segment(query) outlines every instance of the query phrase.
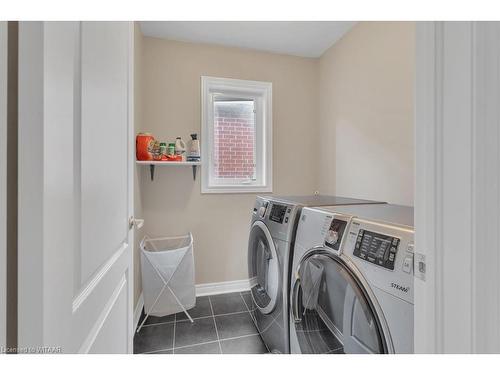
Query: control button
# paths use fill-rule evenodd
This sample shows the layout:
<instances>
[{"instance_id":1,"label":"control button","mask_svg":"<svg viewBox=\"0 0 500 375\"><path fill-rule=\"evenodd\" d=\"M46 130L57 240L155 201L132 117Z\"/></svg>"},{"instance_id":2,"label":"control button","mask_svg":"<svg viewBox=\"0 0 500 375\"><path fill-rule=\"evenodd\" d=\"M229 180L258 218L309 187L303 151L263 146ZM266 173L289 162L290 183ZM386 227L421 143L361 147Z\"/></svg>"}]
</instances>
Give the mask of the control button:
<instances>
[{"instance_id":1,"label":"control button","mask_svg":"<svg viewBox=\"0 0 500 375\"><path fill-rule=\"evenodd\" d=\"M414 253L414 245L413 243L409 243L407 247L407 252Z\"/></svg>"},{"instance_id":2,"label":"control button","mask_svg":"<svg viewBox=\"0 0 500 375\"><path fill-rule=\"evenodd\" d=\"M392 244L393 246L397 246L399 241L399 239L397 238L393 238Z\"/></svg>"},{"instance_id":3,"label":"control button","mask_svg":"<svg viewBox=\"0 0 500 375\"><path fill-rule=\"evenodd\" d=\"M285 219L285 223L288 223L289 218L287 216Z\"/></svg>"},{"instance_id":4,"label":"control button","mask_svg":"<svg viewBox=\"0 0 500 375\"><path fill-rule=\"evenodd\" d=\"M412 269L413 261L413 256L408 256L404 259L402 268L404 272L409 273L411 273Z\"/></svg>"},{"instance_id":5,"label":"control button","mask_svg":"<svg viewBox=\"0 0 500 375\"><path fill-rule=\"evenodd\" d=\"M389 261L392 262L393 262L395 257L395 253L390 253L389 257Z\"/></svg>"},{"instance_id":6,"label":"control button","mask_svg":"<svg viewBox=\"0 0 500 375\"><path fill-rule=\"evenodd\" d=\"M291 212L291 208L288 208L287 211L287 213L290 213Z\"/></svg>"}]
</instances>

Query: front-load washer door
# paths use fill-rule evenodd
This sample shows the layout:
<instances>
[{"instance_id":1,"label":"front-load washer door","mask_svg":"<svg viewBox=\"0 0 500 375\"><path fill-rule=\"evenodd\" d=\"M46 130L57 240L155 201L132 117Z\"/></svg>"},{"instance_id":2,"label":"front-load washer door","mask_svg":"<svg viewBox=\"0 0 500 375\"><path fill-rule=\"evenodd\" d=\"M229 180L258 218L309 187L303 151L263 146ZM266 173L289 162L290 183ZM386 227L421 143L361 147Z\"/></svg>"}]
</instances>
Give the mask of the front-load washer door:
<instances>
[{"instance_id":1,"label":"front-load washer door","mask_svg":"<svg viewBox=\"0 0 500 375\"><path fill-rule=\"evenodd\" d=\"M248 249L248 258L249 276L251 283L251 292L253 300L257 308L264 314L268 314L272 312L275 307L278 298L280 274L279 265L279 260L273 240L269 231L265 224L261 221L256 221L252 226L250 233Z\"/></svg>"},{"instance_id":2,"label":"front-load washer door","mask_svg":"<svg viewBox=\"0 0 500 375\"><path fill-rule=\"evenodd\" d=\"M310 252L303 258L295 272L295 279L292 291L291 311L293 319L291 325L295 332L301 353L388 353L385 336L382 331L379 317L363 283L350 266L340 257L325 250L318 249Z\"/></svg>"}]
</instances>

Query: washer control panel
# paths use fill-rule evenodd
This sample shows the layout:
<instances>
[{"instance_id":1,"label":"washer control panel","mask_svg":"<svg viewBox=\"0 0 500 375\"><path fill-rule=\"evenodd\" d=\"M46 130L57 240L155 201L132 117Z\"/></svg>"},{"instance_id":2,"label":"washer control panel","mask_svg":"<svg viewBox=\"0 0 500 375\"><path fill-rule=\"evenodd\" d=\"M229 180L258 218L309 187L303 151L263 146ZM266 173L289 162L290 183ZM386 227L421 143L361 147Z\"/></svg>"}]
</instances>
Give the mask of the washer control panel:
<instances>
[{"instance_id":1,"label":"washer control panel","mask_svg":"<svg viewBox=\"0 0 500 375\"><path fill-rule=\"evenodd\" d=\"M395 257L398 250L400 239L398 238L366 230L360 229L357 236L356 243L354 248L353 255L371 263L378 265L391 270L394 270Z\"/></svg>"},{"instance_id":2,"label":"washer control panel","mask_svg":"<svg viewBox=\"0 0 500 375\"><path fill-rule=\"evenodd\" d=\"M413 304L413 258L414 228L403 225L399 226L357 218L353 218L348 228L348 234L342 252L351 260L364 276L369 283L381 290Z\"/></svg>"}]
</instances>

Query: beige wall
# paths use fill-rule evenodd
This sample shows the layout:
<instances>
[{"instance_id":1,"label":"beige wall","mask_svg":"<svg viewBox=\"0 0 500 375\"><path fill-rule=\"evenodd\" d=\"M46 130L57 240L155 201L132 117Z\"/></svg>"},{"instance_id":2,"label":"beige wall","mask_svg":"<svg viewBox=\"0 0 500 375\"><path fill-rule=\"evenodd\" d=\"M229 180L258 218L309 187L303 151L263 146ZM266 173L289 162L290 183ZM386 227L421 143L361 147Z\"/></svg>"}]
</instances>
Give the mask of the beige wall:
<instances>
[{"instance_id":1,"label":"beige wall","mask_svg":"<svg viewBox=\"0 0 500 375\"><path fill-rule=\"evenodd\" d=\"M192 132L200 133L200 77L204 75L265 81L273 82L273 144L274 194L312 194L317 186L316 154L317 92L317 60L279 55L238 49L177 42L145 37L143 47L143 129L151 132L160 139L174 140L177 135L187 140ZM150 235L175 235L192 231L195 241L196 283L203 283L247 279L247 245L249 225L255 194L200 194L200 170L194 182L191 168L169 167L156 168L155 182L150 182L148 168L142 169L141 184L142 202L146 231Z\"/></svg>"},{"instance_id":2,"label":"beige wall","mask_svg":"<svg viewBox=\"0 0 500 375\"><path fill-rule=\"evenodd\" d=\"M414 147L413 125L415 22L360 22L323 55L319 62L319 94L320 100L319 147L321 151L319 183L321 192L413 205Z\"/></svg>"},{"instance_id":3,"label":"beige wall","mask_svg":"<svg viewBox=\"0 0 500 375\"><path fill-rule=\"evenodd\" d=\"M143 41L143 36L137 21L134 26L134 125L136 134L142 131L142 108L143 96L142 91ZM135 246L134 247L134 307L137 303L142 289L142 284L140 274L140 258L139 243L144 235L144 227L141 229L136 229L134 235ZM134 179L134 216L139 219L143 218L141 185L140 180L140 175L141 171L139 166L136 165Z\"/></svg>"},{"instance_id":4,"label":"beige wall","mask_svg":"<svg viewBox=\"0 0 500 375\"><path fill-rule=\"evenodd\" d=\"M316 191L341 195L384 200L396 203L413 204L413 75L414 23L363 23L356 26L320 59L307 59L240 49L170 41L136 35L136 130L151 131L157 138L173 141L177 135L187 140L192 132L200 133L200 79L202 75L273 82L274 194L311 194ZM173 235L193 232L195 243L196 284L247 279L247 242L250 216L255 194L200 194L200 170L193 182L191 167L157 167L154 183L149 180L149 168L141 166L136 187L136 216L146 219L144 233L151 235ZM136 256L136 299L140 291L139 260Z\"/></svg>"}]
</instances>

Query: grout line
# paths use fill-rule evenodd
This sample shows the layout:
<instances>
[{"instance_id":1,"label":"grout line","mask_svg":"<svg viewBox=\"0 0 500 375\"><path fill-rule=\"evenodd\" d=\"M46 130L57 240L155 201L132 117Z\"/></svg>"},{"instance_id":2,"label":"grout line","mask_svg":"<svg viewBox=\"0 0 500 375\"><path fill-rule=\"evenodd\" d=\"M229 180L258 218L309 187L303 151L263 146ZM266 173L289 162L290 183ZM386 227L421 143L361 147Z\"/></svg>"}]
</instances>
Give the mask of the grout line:
<instances>
[{"instance_id":1,"label":"grout line","mask_svg":"<svg viewBox=\"0 0 500 375\"><path fill-rule=\"evenodd\" d=\"M177 323L176 316L178 314L175 314L174 316L174 320L173 337L172 354L175 354L175 344L176 328L176 321Z\"/></svg>"},{"instance_id":2,"label":"grout line","mask_svg":"<svg viewBox=\"0 0 500 375\"><path fill-rule=\"evenodd\" d=\"M213 317L213 316L216 317L230 315L238 314L247 312L247 310L242 310L240 311L227 313L219 314L214 314L206 316L195 318L193 318L193 320L206 318ZM190 319L182 319L184 320L179 320L182 321L187 321Z\"/></svg>"},{"instance_id":3,"label":"grout line","mask_svg":"<svg viewBox=\"0 0 500 375\"><path fill-rule=\"evenodd\" d=\"M245 313L249 311L247 310L242 310L242 311L227 313L221 314L217 314L193 318L193 320L204 319L209 318L215 316L215 317L231 315ZM159 325L164 324L172 324L175 322L182 322L189 321L189 319L185 319L177 320L175 316L174 321L168 322L164 322L147 324L143 325L143 327Z\"/></svg>"},{"instance_id":4,"label":"grout line","mask_svg":"<svg viewBox=\"0 0 500 375\"><path fill-rule=\"evenodd\" d=\"M257 329L258 330L257 322L256 321L249 307L246 302L244 297L243 296L241 292L240 291L240 295L243 300L244 303L247 309L247 311L250 315L253 322L254 322L255 326Z\"/></svg>"},{"instance_id":5,"label":"grout line","mask_svg":"<svg viewBox=\"0 0 500 375\"><path fill-rule=\"evenodd\" d=\"M223 354L218 331L216 320L214 314L213 308L210 296L208 296L209 301L212 313L212 315L215 327L217 338L217 339L219 346L220 354Z\"/></svg>"},{"instance_id":6,"label":"grout line","mask_svg":"<svg viewBox=\"0 0 500 375\"><path fill-rule=\"evenodd\" d=\"M174 321L164 322L155 323L151 323L146 325L145 323L143 326L143 327L147 327L160 325L167 324L174 324L175 320L174 318Z\"/></svg>"},{"instance_id":7,"label":"grout line","mask_svg":"<svg viewBox=\"0 0 500 375\"><path fill-rule=\"evenodd\" d=\"M264 344L269 353L271 352L267 344L263 338L262 337L262 332L266 331L265 330L261 332L257 324L256 320L252 314L241 292L240 291L240 295L243 300L249 314L250 314L252 321L253 321L258 333L262 340L262 341ZM251 295L249 296L252 298L253 298ZM271 323L272 325L272 322Z\"/></svg>"},{"instance_id":8,"label":"grout line","mask_svg":"<svg viewBox=\"0 0 500 375\"><path fill-rule=\"evenodd\" d=\"M229 337L224 339L220 339L220 341L225 341L237 339L246 338L246 337L259 336L259 333L252 333L254 334L241 335L243 336Z\"/></svg>"},{"instance_id":9,"label":"grout line","mask_svg":"<svg viewBox=\"0 0 500 375\"><path fill-rule=\"evenodd\" d=\"M175 348L178 349L188 348L201 345L215 343L219 341L217 340L214 340L210 341L189 345L186 345ZM151 354L167 350L169 349L158 349L160 350L156 350L147 352L139 353L140 354Z\"/></svg>"},{"instance_id":10,"label":"grout line","mask_svg":"<svg viewBox=\"0 0 500 375\"><path fill-rule=\"evenodd\" d=\"M218 340L214 340L210 341L199 343L194 344L190 345L186 345L175 348L177 349L181 349L194 347L203 345L207 344L218 343Z\"/></svg>"},{"instance_id":11,"label":"grout line","mask_svg":"<svg viewBox=\"0 0 500 375\"><path fill-rule=\"evenodd\" d=\"M217 340L215 340L199 343L177 347L175 348L177 349L181 349L193 347L208 344L216 343L220 341L225 341L244 338L256 336L260 335L257 333L253 334L251 334L233 337ZM169 349L158 349L160 350L151 351L147 352L137 353L138 354L150 354L168 350L171 350Z\"/></svg>"}]
</instances>

